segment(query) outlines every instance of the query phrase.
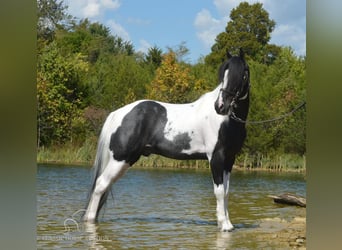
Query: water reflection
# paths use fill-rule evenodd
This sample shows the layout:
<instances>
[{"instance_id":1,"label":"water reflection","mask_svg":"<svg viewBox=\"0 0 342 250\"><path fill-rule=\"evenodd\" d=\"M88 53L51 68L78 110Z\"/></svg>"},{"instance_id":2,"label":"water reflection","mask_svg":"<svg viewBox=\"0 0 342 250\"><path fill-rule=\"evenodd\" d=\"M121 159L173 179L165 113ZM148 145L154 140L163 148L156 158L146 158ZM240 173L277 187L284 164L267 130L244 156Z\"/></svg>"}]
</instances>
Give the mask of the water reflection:
<instances>
[{"instance_id":1,"label":"water reflection","mask_svg":"<svg viewBox=\"0 0 342 250\"><path fill-rule=\"evenodd\" d=\"M97 229L98 231L98 227L96 224L92 223L84 223L84 231L86 232L88 240L89 247L95 249L100 249L105 247L101 243L105 240L109 241L109 238L107 237L102 237L98 234Z\"/></svg>"},{"instance_id":2,"label":"water reflection","mask_svg":"<svg viewBox=\"0 0 342 250\"><path fill-rule=\"evenodd\" d=\"M297 216L305 216L305 209L274 204L266 195L290 192L305 196L305 182L302 175L288 175L232 172L229 207L231 220L235 227L234 232L218 232L215 213L216 203L212 188L211 176L209 171L180 170L148 170L132 169L114 185L113 190L114 199L109 200L105 208L105 212L99 219L100 223L96 224L82 223L80 219L85 202L90 181L90 172L89 168L71 167L48 167L40 166L38 170L37 183L37 249L53 248L74 249L112 249L133 248L146 249L161 248L172 249L176 248L195 249L228 249L258 247L268 246L263 239L259 240L258 235L263 233L263 218L280 218L285 221ZM273 230L270 226L267 230Z\"/></svg>"},{"instance_id":3,"label":"water reflection","mask_svg":"<svg viewBox=\"0 0 342 250\"><path fill-rule=\"evenodd\" d=\"M231 247L232 239L231 241L232 233L234 232L217 232L216 245L216 249L230 249Z\"/></svg>"}]
</instances>

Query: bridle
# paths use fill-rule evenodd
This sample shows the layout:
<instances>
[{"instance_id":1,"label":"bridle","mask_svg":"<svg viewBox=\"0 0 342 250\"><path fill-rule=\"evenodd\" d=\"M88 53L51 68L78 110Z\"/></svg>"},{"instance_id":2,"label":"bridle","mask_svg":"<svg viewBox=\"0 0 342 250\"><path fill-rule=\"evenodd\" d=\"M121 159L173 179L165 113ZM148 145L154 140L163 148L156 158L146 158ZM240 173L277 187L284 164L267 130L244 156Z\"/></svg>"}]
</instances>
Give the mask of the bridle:
<instances>
[{"instance_id":1,"label":"bridle","mask_svg":"<svg viewBox=\"0 0 342 250\"><path fill-rule=\"evenodd\" d=\"M236 65L235 67L237 71L233 76L229 77L229 62L231 59L228 55L228 59L230 60L222 65L221 66L219 72L219 78L221 82L221 88L219 88L219 92L217 100L215 103L215 108L218 114L232 113L236 109L239 102L243 100L248 99L250 85L249 80L249 69L247 64L243 61L243 57L240 55L242 62L237 60L233 61ZM240 83L236 82L236 84L242 84L239 86L230 86L229 79L239 81L241 80L235 78L239 77L240 72L241 73L242 67L241 63L243 63L244 71L242 76L243 76Z\"/></svg>"},{"instance_id":2,"label":"bridle","mask_svg":"<svg viewBox=\"0 0 342 250\"><path fill-rule=\"evenodd\" d=\"M246 94L244 96L240 97L240 91L238 91L235 93L229 90L227 90L223 88L219 89L221 90L219 91L227 94L231 96L234 96L230 105L232 106L236 105L236 102L239 101L244 100L248 97L250 86L249 82L248 84L248 88L247 86Z\"/></svg>"}]
</instances>

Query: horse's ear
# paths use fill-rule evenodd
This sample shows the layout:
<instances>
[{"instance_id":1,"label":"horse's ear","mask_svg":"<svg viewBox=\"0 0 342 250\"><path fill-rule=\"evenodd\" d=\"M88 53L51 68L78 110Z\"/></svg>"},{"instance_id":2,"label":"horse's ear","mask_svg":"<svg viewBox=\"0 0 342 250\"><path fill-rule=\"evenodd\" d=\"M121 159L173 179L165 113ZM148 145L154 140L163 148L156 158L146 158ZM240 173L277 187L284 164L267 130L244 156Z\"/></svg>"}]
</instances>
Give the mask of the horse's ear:
<instances>
[{"instance_id":1,"label":"horse's ear","mask_svg":"<svg viewBox=\"0 0 342 250\"><path fill-rule=\"evenodd\" d=\"M233 57L228 50L226 53L227 59L229 59Z\"/></svg>"},{"instance_id":2,"label":"horse's ear","mask_svg":"<svg viewBox=\"0 0 342 250\"><path fill-rule=\"evenodd\" d=\"M244 56L245 54L242 48L239 48L239 56L244 59Z\"/></svg>"}]
</instances>

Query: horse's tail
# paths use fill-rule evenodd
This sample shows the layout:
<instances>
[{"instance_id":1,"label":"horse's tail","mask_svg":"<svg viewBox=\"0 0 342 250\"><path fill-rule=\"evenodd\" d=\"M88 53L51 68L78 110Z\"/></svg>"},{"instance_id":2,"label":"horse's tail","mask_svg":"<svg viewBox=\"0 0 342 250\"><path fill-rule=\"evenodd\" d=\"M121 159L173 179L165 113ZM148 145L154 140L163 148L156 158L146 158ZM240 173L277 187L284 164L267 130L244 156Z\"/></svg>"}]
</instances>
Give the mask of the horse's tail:
<instances>
[{"instance_id":1,"label":"horse's tail","mask_svg":"<svg viewBox=\"0 0 342 250\"><path fill-rule=\"evenodd\" d=\"M109 147L111 131L111 126L113 122L114 117L114 113L111 113L107 118L102 128L100 136L98 142L97 151L93 167L93 172L91 188L89 192L87 205L88 204L89 205L90 200L95 189L97 180L103 172L107 165L110 159L110 154ZM96 219L98 216L99 212L105 203L107 199L110 189L107 189L103 194L100 199L99 205L96 214Z\"/></svg>"}]
</instances>

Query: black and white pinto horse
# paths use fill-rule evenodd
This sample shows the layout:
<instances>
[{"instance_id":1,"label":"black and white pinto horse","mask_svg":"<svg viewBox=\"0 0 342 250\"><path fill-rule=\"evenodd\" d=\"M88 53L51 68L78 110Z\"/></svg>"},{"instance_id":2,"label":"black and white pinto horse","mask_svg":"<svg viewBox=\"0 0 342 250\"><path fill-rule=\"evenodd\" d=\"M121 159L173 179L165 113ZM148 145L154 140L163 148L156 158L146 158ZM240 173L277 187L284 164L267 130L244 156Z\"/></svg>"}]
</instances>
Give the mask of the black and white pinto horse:
<instances>
[{"instance_id":1,"label":"black and white pinto horse","mask_svg":"<svg viewBox=\"0 0 342 250\"><path fill-rule=\"evenodd\" d=\"M230 174L236 155L242 147L246 134L245 125L233 119L232 116L245 120L247 116L249 107L249 69L241 49L239 56L232 56L227 52L227 60L219 67L219 86L212 91L205 94L193 103L183 104L172 104L149 100L141 100L127 105L109 114L103 126L98 145L97 153L94 165L94 177L87 208L83 218L85 222L95 223L100 210L107 198L111 184L118 180L141 156L148 156L152 153L175 159L207 159L210 164L214 186L214 191L217 201L217 222L221 231L230 231L234 228L229 218L228 207L228 195Z\"/></svg>"}]
</instances>

